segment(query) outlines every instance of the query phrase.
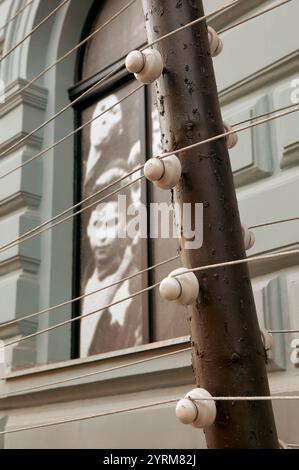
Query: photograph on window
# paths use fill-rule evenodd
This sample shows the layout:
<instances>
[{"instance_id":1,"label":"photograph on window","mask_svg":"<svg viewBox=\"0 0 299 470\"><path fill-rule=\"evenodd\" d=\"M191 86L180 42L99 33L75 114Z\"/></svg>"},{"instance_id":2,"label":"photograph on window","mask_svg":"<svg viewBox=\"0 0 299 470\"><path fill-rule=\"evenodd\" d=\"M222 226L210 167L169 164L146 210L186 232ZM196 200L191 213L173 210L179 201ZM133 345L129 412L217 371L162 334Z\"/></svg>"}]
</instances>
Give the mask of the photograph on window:
<instances>
[{"instance_id":1,"label":"photograph on window","mask_svg":"<svg viewBox=\"0 0 299 470\"><path fill-rule=\"evenodd\" d=\"M105 198L106 199L83 212L81 220L81 293L87 295L81 302L81 315L87 316L81 320L80 331L80 356L83 357L140 345L144 342L143 311L142 298L135 297L110 307L105 307L129 296L142 288L142 276L137 276L123 282L117 282L138 272L144 267L142 244L138 231L134 238L126 236L130 217L119 212L119 195L126 205L137 209L142 197L142 187L140 181L113 195L109 195L116 189L141 175L138 171L118 185L105 190L106 187L141 164L140 124L138 117L138 104L141 97L137 92L121 104L117 104L118 100L132 88L128 85L119 93L113 93L101 99L83 112L83 121L87 121L103 113L106 109L111 108L84 130L82 138L82 198L101 192L94 201ZM97 313L88 316L92 311Z\"/></svg>"}]
</instances>

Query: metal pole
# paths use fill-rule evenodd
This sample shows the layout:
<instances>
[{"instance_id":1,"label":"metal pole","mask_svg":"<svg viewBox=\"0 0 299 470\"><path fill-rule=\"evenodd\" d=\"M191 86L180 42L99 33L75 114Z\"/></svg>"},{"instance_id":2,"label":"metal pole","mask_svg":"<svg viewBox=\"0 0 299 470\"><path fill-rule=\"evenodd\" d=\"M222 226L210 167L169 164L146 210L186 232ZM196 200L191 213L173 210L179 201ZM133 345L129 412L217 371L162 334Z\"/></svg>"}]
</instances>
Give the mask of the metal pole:
<instances>
[{"instance_id":1,"label":"metal pole","mask_svg":"<svg viewBox=\"0 0 299 470\"><path fill-rule=\"evenodd\" d=\"M197 385L206 388L212 395L225 396L254 395L270 395L265 364L266 359L258 323L249 273L247 265L242 265L197 273L200 286L200 294L197 304L190 309L191 329L193 351L192 356L193 367ZM172 151L223 132L223 127L212 60L210 53L206 22L202 22L156 44L164 60L165 68L163 75L156 83L157 98L164 151ZM179 154L183 169L181 183L176 187L174 197L180 203L204 203L204 219L203 246L199 249L185 249L182 242L182 260L185 267L194 267L246 257L242 235L238 208L229 156L225 138L202 147ZM217 404L217 418L214 425L205 430L208 448L279 448L271 402L256 402L222 402ZM171 0L143 0L143 5L149 42L195 19L204 15L202 0L183 1Z\"/></svg>"}]
</instances>

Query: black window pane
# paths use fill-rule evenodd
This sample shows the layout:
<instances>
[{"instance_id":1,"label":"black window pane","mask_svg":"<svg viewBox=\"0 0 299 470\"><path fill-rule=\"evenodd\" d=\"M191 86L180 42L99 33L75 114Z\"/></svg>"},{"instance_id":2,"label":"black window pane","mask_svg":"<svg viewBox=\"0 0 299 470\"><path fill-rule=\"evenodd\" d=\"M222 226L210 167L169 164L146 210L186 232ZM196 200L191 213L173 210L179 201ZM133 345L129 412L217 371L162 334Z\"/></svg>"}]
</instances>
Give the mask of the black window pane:
<instances>
[{"instance_id":1,"label":"black window pane","mask_svg":"<svg viewBox=\"0 0 299 470\"><path fill-rule=\"evenodd\" d=\"M146 42L146 38L145 25L141 2L138 0L125 11L91 39L87 43L83 68L83 77L86 78L109 66L123 57L130 51L139 47ZM97 29L128 3L128 0L110 0L103 2L102 6L90 32L91 33Z\"/></svg>"}]
</instances>

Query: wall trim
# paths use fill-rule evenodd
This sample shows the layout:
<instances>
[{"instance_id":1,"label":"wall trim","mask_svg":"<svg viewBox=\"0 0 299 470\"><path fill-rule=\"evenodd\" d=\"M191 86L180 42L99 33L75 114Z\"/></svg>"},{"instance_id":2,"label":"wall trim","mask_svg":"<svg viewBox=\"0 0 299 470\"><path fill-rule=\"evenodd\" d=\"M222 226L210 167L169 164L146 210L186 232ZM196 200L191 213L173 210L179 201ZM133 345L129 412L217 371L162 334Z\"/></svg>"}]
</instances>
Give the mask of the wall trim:
<instances>
[{"instance_id":1,"label":"wall trim","mask_svg":"<svg viewBox=\"0 0 299 470\"><path fill-rule=\"evenodd\" d=\"M291 74L298 73L299 49L298 50L288 55L283 57L277 61L253 74L223 90L219 91L219 97L221 105L222 106L226 105L255 91L269 84L282 79Z\"/></svg>"}]
</instances>

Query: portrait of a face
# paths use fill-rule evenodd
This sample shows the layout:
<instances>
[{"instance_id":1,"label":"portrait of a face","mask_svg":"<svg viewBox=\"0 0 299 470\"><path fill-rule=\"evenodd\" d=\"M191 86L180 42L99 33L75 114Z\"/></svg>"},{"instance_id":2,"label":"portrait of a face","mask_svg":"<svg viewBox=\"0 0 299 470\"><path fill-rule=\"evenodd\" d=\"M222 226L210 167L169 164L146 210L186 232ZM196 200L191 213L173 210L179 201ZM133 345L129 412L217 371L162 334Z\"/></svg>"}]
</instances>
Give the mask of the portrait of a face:
<instances>
[{"instance_id":1,"label":"portrait of a face","mask_svg":"<svg viewBox=\"0 0 299 470\"><path fill-rule=\"evenodd\" d=\"M126 228L126 218L119 216L118 202L116 198L115 199L98 205L91 213L87 227L87 234L91 250L93 254L95 266L98 272L99 278L103 278L105 273L114 267L116 268L121 264L121 260L123 259L125 250L130 241L126 238L119 238L117 234L123 233Z\"/></svg>"},{"instance_id":2,"label":"portrait of a face","mask_svg":"<svg viewBox=\"0 0 299 470\"><path fill-rule=\"evenodd\" d=\"M116 104L118 100L116 95L112 94L100 101L95 107L92 117L93 121L90 127L90 149L86 164L85 180L89 179L92 171L102 157L105 151L105 148L115 139L120 139L120 137L123 133L122 121L123 119L121 106Z\"/></svg>"},{"instance_id":3,"label":"portrait of a face","mask_svg":"<svg viewBox=\"0 0 299 470\"><path fill-rule=\"evenodd\" d=\"M124 214L120 215L117 195L108 196L114 188L106 190L106 187L140 165L140 147L138 122L132 113L124 120L124 110L118 102L120 97L113 93L100 100L86 112L86 119L95 119L83 136L83 189L83 198L101 192L99 198L105 197L105 200L96 204L83 215L81 225L81 292L86 295L81 304L80 347L80 353L82 357L134 346L142 343L142 309L140 300L130 299L117 304L118 300L126 298L141 288L141 280L139 276L117 283L123 279L129 277L141 269L141 246L138 237L133 240L128 237L119 238L118 233L125 233L126 225L130 222ZM141 201L141 187L139 182L119 193L126 197L127 205L138 205ZM130 102L126 108L130 110Z\"/></svg>"}]
</instances>

